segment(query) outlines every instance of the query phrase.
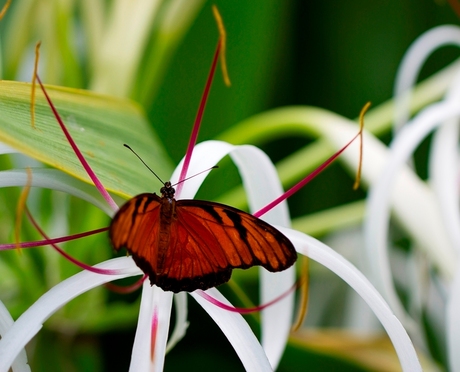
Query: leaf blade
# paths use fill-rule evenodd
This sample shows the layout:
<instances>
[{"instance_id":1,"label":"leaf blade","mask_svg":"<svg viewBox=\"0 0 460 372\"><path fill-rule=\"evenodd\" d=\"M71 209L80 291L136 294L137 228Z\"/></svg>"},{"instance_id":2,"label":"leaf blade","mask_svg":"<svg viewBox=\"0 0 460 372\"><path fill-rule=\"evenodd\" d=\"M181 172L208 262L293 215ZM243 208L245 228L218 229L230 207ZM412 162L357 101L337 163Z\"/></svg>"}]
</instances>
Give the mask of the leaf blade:
<instances>
[{"instance_id":1,"label":"leaf blade","mask_svg":"<svg viewBox=\"0 0 460 372\"><path fill-rule=\"evenodd\" d=\"M143 166L123 148L123 143L129 143L163 177L171 175L172 163L157 136L147 121L141 108L131 101L95 94L88 91L51 86L47 86L48 92L77 144L104 185L106 189L121 196L128 197L151 189L151 177ZM0 140L25 154L91 184L86 173L68 144L41 92L37 92L35 130L30 126L30 84L3 80L0 84Z\"/></svg>"}]
</instances>

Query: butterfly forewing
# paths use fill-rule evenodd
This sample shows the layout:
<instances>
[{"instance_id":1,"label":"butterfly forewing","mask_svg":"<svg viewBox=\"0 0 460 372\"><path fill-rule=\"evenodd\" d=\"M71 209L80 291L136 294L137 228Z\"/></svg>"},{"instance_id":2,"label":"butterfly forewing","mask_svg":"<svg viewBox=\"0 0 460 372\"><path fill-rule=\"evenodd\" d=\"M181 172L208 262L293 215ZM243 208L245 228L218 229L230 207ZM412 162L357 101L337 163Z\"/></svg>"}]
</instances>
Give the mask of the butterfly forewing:
<instances>
[{"instance_id":1,"label":"butterfly forewing","mask_svg":"<svg viewBox=\"0 0 460 372\"><path fill-rule=\"evenodd\" d=\"M203 239L203 244L207 244L207 251L214 256L225 257L223 264L229 268L246 268L256 265L261 265L270 271L281 271L291 266L295 261L297 256L293 245L284 235L267 223L249 214L237 209L217 203L195 200L181 200L176 203L179 219L186 227L192 236L198 225L207 230L208 235L212 235L213 239Z\"/></svg>"},{"instance_id":2,"label":"butterfly forewing","mask_svg":"<svg viewBox=\"0 0 460 372\"><path fill-rule=\"evenodd\" d=\"M113 219L109 231L109 237L115 249L127 248L132 255L139 267L148 274L157 270L160 220L161 202L161 198L154 194L146 193L137 196L131 199L121 207Z\"/></svg>"},{"instance_id":3,"label":"butterfly forewing","mask_svg":"<svg viewBox=\"0 0 460 372\"><path fill-rule=\"evenodd\" d=\"M182 200L176 201L172 198L160 197L154 194L141 194L128 201L118 212L114 218L110 227L110 237L115 249L125 248L133 255L133 259L144 272L149 275L150 281L165 290L176 292L210 288L229 281L232 268L248 268L256 265L260 265L273 272L284 270L292 265L298 257L291 242L280 232L265 222L247 213L222 204L198 200Z\"/></svg>"}]
</instances>

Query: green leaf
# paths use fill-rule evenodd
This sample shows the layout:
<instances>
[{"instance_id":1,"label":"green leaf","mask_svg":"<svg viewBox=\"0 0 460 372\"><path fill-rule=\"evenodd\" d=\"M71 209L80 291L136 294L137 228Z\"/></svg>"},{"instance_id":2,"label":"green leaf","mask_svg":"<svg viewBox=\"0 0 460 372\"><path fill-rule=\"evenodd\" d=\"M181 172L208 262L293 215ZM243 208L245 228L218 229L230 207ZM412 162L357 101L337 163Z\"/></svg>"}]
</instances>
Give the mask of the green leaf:
<instances>
[{"instance_id":1,"label":"green leaf","mask_svg":"<svg viewBox=\"0 0 460 372\"><path fill-rule=\"evenodd\" d=\"M81 90L47 86L48 92L73 138L91 166L107 190L126 197L143 192L155 190L157 182L143 165L122 144L127 143L144 158L160 177L167 179L171 173L173 166L157 136L148 123L141 108L131 101L104 96ZM91 183L84 169L78 160L61 130L46 101L42 92L37 89L37 99L35 111L35 129L31 126L30 103L31 86L27 83L4 81L0 82L0 140L25 154L86 182Z\"/></svg>"}]
</instances>

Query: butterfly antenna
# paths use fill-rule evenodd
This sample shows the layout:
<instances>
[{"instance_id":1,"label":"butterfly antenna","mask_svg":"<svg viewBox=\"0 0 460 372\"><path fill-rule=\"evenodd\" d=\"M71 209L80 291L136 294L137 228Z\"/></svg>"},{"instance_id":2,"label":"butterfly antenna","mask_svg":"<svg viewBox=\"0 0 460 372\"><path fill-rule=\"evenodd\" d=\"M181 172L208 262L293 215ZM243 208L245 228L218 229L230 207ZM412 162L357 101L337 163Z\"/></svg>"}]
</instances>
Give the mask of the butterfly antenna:
<instances>
[{"instance_id":1,"label":"butterfly antenna","mask_svg":"<svg viewBox=\"0 0 460 372\"><path fill-rule=\"evenodd\" d=\"M143 160L129 145L125 144L123 145L130 150L144 165L164 186L165 181L164 183L161 178L146 164Z\"/></svg>"},{"instance_id":2,"label":"butterfly antenna","mask_svg":"<svg viewBox=\"0 0 460 372\"><path fill-rule=\"evenodd\" d=\"M216 165L214 166L209 168L193 175L180 181L173 185L171 186L174 187L179 184L188 180L203 173L208 172L214 169L216 169L219 167Z\"/></svg>"}]
</instances>

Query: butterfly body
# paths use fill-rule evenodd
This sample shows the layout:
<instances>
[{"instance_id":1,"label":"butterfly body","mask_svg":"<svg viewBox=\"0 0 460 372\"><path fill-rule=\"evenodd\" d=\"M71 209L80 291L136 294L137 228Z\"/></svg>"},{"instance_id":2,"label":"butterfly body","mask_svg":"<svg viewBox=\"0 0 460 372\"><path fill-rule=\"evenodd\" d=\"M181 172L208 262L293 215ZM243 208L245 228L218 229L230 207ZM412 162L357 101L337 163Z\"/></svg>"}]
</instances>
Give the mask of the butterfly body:
<instances>
[{"instance_id":1,"label":"butterfly body","mask_svg":"<svg viewBox=\"0 0 460 372\"><path fill-rule=\"evenodd\" d=\"M267 223L245 212L222 204L199 200L174 200L174 187L168 182L161 190L162 196L149 193L141 194L131 199L117 212L110 226L109 235L115 250L126 248L132 255L135 262L149 277L151 284L155 284L164 290L173 292L203 290L222 284L229 280L233 268L248 268L258 264L272 271L281 271L291 266L297 258L293 245L283 234Z\"/></svg>"}]
</instances>

